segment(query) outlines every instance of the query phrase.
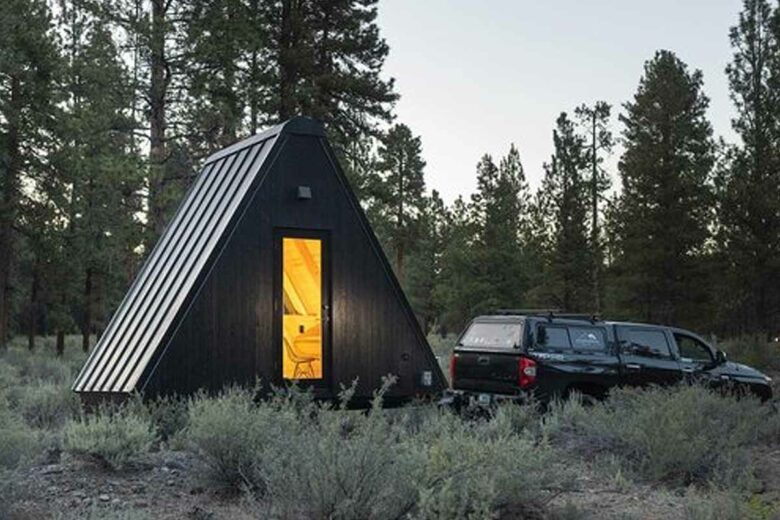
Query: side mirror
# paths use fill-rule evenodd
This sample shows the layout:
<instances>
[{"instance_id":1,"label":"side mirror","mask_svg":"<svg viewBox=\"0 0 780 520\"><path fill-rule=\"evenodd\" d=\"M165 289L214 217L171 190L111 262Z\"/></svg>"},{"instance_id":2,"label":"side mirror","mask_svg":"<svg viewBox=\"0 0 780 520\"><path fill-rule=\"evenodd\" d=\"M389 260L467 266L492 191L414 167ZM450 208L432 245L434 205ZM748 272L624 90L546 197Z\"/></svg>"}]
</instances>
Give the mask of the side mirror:
<instances>
[{"instance_id":1,"label":"side mirror","mask_svg":"<svg viewBox=\"0 0 780 520\"><path fill-rule=\"evenodd\" d=\"M716 353L716 365L721 365L726 363L727 361L727 356L725 352L719 349Z\"/></svg>"}]
</instances>

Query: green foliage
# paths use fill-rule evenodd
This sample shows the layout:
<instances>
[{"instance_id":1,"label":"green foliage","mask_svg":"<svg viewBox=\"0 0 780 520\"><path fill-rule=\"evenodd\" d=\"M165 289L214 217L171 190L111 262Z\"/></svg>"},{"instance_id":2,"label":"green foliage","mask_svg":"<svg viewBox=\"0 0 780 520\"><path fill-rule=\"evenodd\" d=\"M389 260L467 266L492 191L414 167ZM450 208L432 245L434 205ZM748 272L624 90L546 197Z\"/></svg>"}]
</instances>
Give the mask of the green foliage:
<instances>
[{"instance_id":1,"label":"green foliage","mask_svg":"<svg viewBox=\"0 0 780 520\"><path fill-rule=\"evenodd\" d=\"M558 117L553 135L555 150L550 162L545 165L545 174L539 194L540 209L550 229L547 249L550 255L547 272L543 282L546 299L551 306L570 311L586 311L593 308L592 283L588 274L592 269L592 263L595 257L590 248L587 233L587 225L590 209L588 198L589 191L584 174L588 158L583 137L579 135L573 122L565 112Z\"/></svg>"},{"instance_id":2,"label":"green foliage","mask_svg":"<svg viewBox=\"0 0 780 520\"><path fill-rule=\"evenodd\" d=\"M733 51L733 58L726 71L736 112L731 124L740 138L740 144L726 149L716 175L718 221L717 236L718 247L717 268L719 282L713 295L719 302L720 315L733 321L724 331L734 334L755 331L774 334L778 328L777 313L780 298L774 289L780 282L780 216L776 194L780 188L780 178L777 174L780 158L776 152L780 138L780 100L777 95L780 72L780 48L777 5L764 0L744 0L737 24L731 28L729 35Z\"/></svg>"},{"instance_id":3,"label":"green foliage","mask_svg":"<svg viewBox=\"0 0 780 520\"><path fill-rule=\"evenodd\" d=\"M693 493L688 493L684 514L686 520L764 520L771 517L753 509L748 501L738 493L733 492L725 493L712 493L701 495Z\"/></svg>"},{"instance_id":4,"label":"green foliage","mask_svg":"<svg viewBox=\"0 0 780 520\"><path fill-rule=\"evenodd\" d=\"M519 152L512 144L509 150L496 167L489 155L484 156L477 165L477 190L471 199L471 217L476 226L476 231L472 251L475 273L478 279L477 291L470 296L481 310L493 310L499 308L512 308L520 306L528 288L528 273L531 262L521 242L526 223L525 216L529 198L528 188Z\"/></svg>"},{"instance_id":5,"label":"green foliage","mask_svg":"<svg viewBox=\"0 0 780 520\"><path fill-rule=\"evenodd\" d=\"M20 487L19 483L13 478L13 471L0 467L0 518L11 518L11 516L14 504L21 498Z\"/></svg>"},{"instance_id":6,"label":"green foliage","mask_svg":"<svg viewBox=\"0 0 780 520\"><path fill-rule=\"evenodd\" d=\"M425 202L424 193L425 188L424 173L425 162L422 158L422 146L420 137L413 135L410 128L402 124L396 124L384 134L379 148L375 175L370 189L374 200L371 213L375 218L378 232L389 249L388 253L392 260L399 279L404 282L407 258L420 234L420 220Z\"/></svg>"},{"instance_id":7,"label":"green foliage","mask_svg":"<svg viewBox=\"0 0 780 520\"><path fill-rule=\"evenodd\" d=\"M476 227L469 213L469 207L462 197L458 197L447 210L446 217L447 225L444 229L442 241L444 245L441 255L441 269L435 289L435 296L442 306L441 333L458 333L468 321L477 312L478 304L471 296L482 290L483 281L476 276L474 249L474 237L476 233Z\"/></svg>"},{"instance_id":8,"label":"green foliage","mask_svg":"<svg viewBox=\"0 0 780 520\"><path fill-rule=\"evenodd\" d=\"M780 417L771 409L749 398L722 397L698 386L681 386L672 388L620 389L613 391L608 401L586 408L576 399L557 404L544 420L544 431L547 436L577 453L592 458L613 454L619 457L625 468L649 480L665 482L673 485L690 483L745 486L750 484L752 472L748 448L756 443L776 438L780 429Z\"/></svg>"},{"instance_id":9,"label":"green foliage","mask_svg":"<svg viewBox=\"0 0 780 520\"><path fill-rule=\"evenodd\" d=\"M187 399L174 396L159 397L151 400L144 400L141 395L135 395L127 405L128 410L132 413L147 419L152 423L157 436L160 440L170 442L178 442L179 435L183 433L188 423L189 415Z\"/></svg>"},{"instance_id":10,"label":"green foliage","mask_svg":"<svg viewBox=\"0 0 780 520\"><path fill-rule=\"evenodd\" d=\"M47 170L41 159L51 147L50 130L57 113L56 106L58 95L55 82L58 70L59 60L47 2L40 0L10 0L0 4L0 155L2 159L0 169L0 236L0 309L0 347L4 346L10 335L8 327L11 316L13 277L19 252L17 227L24 227L27 206L35 203L28 185Z\"/></svg>"},{"instance_id":11,"label":"green foliage","mask_svg":"<svg viewBox=\"0 0 780 520\"><path fill-rule=\"evenodd\" d=\"M217 484L230 487L239 487L243 485L255 488L263 483L256 480L254 458L258 449L262 449L262 443L265 439L263 426L258 419L253 392L231 387L212 399L202 396L193 399L189 407L189 419L186 433L188 442L197 454L202 457L208 469L207 479Z\"/></svg>"},{"instance_id":12,"label":"green foliage","mask_svg":"<svg viewBox=\"0 0 780 520\"><path fill-rule=\"evenodd\" d=\"M602 308L603 288L602 273L604 258L600 220L604 199L611 186L611 180L609 174L604 167L604 155L611 153L614 143L613 135L610 126L611 105L603 101L599 101L590 106L584 104L574 109L586 144L586 159L589 164L590 174L588 181L588 196L590 207L590 226L589 247L592 255L591 264L591 277L593 285L593 311L600 312Z\"/></svg>"},{"instance_id":13,"label":"green foliage","mask_svg":"<svg viewBox=\"0 0 780 520\"><path fill-rule=\"evenodd\" d=\"M20 377L26 382L32 383L37 382L47 382L64 385L68 385L72 382L73 374L71 367L49 353L31 354L21 351L10 351L8 357L10 362L14 364L18 367Z\"/></svg>"},{"instance_id":14,"label":"green foliage","mask_svg":"<svg viewBox=\"0 0 780 520\"><path fill-rule=\"evenodd\" d=\"M773 341L766 341L765 338L757 336L747 336L724 341L718 343L718 347L726 352L732 361L743 363L760 370L780 370L780 343Z\"/></svg>"},{"instance_id":15,"label":"green foliage","mask_svg":"<svg viewBox=\"0 0 780 520\"><path fill-rule=\"evenodd\" d=\"M654 322L682 324L702 314L698 302L704 298L703 253L710 233L713 205L711 171L714 161L711 125L705 116L710 101L702 91L703 83L701 71L690 72L685 64L671 51L658 51L653 58L645 63L644 74L632 101L625 104L626 113L620 117L624 125L623 136L625 151L619 162L622 190L617 206L613 211L616 235L613 266L619 299L619 313Z\"/></svg>"},{"instance_id":16,"label":"green foliage","mask_svg":"<svg viewBox=\"0 0 780 520\"><path fill-rule=\"evenodd\" d=\"M419 237L409 255L403 287L416 314L419 318L424 332L431 332L438 324L444 310L440 300L437 296L437 281L442 269L441 252L444 247L444 235L447 224L446 220L447 212L444 204L437 190L432 190L430 197L425 197L418 222Z\"/></svg>"},{"instance_id":17,"label":"green foliage","mask_svg":"<svg viewBox=\"0 0 780 520\"><path fill-rule=\"evenodd\" d=\"M434 290L434 297L442 311L440 322L440 333L458 332L473 315L501 308L520 307L525 300L531 275L538 260L525 239L530 236L526 214L530 205L530 197L518 150L512 145L497 166L491 156L485 154L477 166L477 191L468 203L459 197L445 213L440 235L441 250L439 275Z\"/></svg>"},{"instance_id":18,"label":"green foliage","mask_svg":"<svg viewBox=\"0 0 780 520\"><path fill-rule=\"evenodd\" d=\"M209 477L218 484L250 489L265 510L286 517L349 518L391 518L409 515L415 518L492 518L500 509L511 506L531 511L542 507L549 491L568 485L572 473L555 465L554 451L546 444L537 442L526 430L536 417L531 409L502 409L491 421L467 422L457 416L431 408L403 410L391 414L381 409L381 397L387 386L379 392L369 413L354 412L315 403L301 394L281 395L268 402L255 402L252 392L231 389L214 398L200 397L191 401L188 440L209 469Z\"/></svg>"},{"instance_id":19,"label":"green foliage","mask_svg":"<svg viewBox=\"0 0 780 520\"><path fill-rule=\"evenodd\" d=\"M426 337L428 342L435 355L440 356L448 356L451 354L456 342L457 338L456 334L449 334L444 336L437 334L431 334Z\"/></svg>"},{"instance_id":20,"label":"green foliage","mask_svg":"<svg viewBox=\"0 0 780 520\"><path fill-rule=\"evenodd\" d=\"M523 425L516 418L528 417L527 412L510 417L505 409L495 419L485 422L464 422L460 418L447 414L434 415L425 421L413 439L422 451L423 470L417 473L417 484L419 496L418 515L422 518L490 518L497 510L511 507L530 513L542 507L547 492L568 488L573 476L570 467L556 465L554 453L546 443L538 441L526 431L517 429Z\"/></svg>"},{"instance_id":21,"label":"green foliage","mask_svg":"<svg viewBox=\"0 0 780 520\"><path fill-rule=\"evenodd\" d=\"M269 505L291 516L350 519L399 517L412 506L414 489L411 484L411 454L399 446L402 434L401 426L388 423L381 409L381 397L367 415L330 408L323 409L303 408L298 418L285 414L280 424L281 428L278 439L273 452L267 452L264 472L268 491ZM274 452L281 456L279 461L270 465Z\"/></svg>"},{"instance_id":22,"label":"green foliage","mask_svg":"<svg viewBox=\"0 0 780 520\"><path fill-rule=\"evenodd\" d=\"M0 397L18 385L20 378L17 368L6 361L5 356L0 356Z\"/></svg>"},{"instance_id":23,"label":"green foliage","mask_svg":"<svg viewBox=\"0 0 780 520\"><path fill-rule=\"evenodd\" d=\"M22 418L15 414L0 401L0 472L4 469L12 469L27 461L31 460L36 456L39 445L36 434L24 422Z\"/></svg>"},{"instance_id":24,"label":"green foliage","mask_svg":"<svg viewBox=\"0 0 780 520\"><path fill-rule=\"evenodd\" d=\"M71 391L69 387L52 383L39 382L28 386L19 394L18 411L29 425L36 428L49 429L59 428L69 419L77 415L80 410L80 403L77 396Z\"/></svg>"},{"instance_id":25,"label":"green foliage","mask_svg":"<svg viewBox=\"0 0 780 520\"><path fill-rule=\"evenodd\" d=\"M328 3L306 3L281 0L266 3L269 9L267 18L273 21L271 27L271 51L278 51L276 67L271 73L271 85L278 94L275 106L277 120L284 120L296 114L306 114L324 122L337 149L346 150L351 140L374 132L377 121L391 121L390 108L398 96L394 91L393 81L381 79L381 71L390 48L381 36L377 26L378 0L344 0Z\"/></svg>"},{"instance_id":26,"label":"green foliage","mask_svg":"<svg viewBox=\"0 0 780 520\"><path fill-rule=\"evenodd\" d=\"M64 438L63 447L70 454L90 456L110 469L119 469L138 459L142 455L150 451L156 440L153 424L147 417L143 417L122 408L105 408L94 413L70 420L65 425L63 431Z\"/></svg>"}]
</instances>

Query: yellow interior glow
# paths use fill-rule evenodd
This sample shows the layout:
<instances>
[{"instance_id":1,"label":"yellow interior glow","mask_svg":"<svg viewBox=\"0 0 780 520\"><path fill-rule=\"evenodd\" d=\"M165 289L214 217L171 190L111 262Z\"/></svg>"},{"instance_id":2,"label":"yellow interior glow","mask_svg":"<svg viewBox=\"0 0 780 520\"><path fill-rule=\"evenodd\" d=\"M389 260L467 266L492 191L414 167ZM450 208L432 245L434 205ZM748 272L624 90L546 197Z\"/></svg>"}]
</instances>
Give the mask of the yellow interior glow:
<instances>
[{"instance_id":1,"label":"yellow interior glow","mask_svg":"<svg viewBox=\"0 0 780 520\"><path fill-rule=\"evenodd\" d=\"M317 239L283 238L283 342L282 346L283 368L283 378L291 380L322 379L322 345L321 322L322 301L321 288L321 241Z\"/></svg>"}]
</instances>

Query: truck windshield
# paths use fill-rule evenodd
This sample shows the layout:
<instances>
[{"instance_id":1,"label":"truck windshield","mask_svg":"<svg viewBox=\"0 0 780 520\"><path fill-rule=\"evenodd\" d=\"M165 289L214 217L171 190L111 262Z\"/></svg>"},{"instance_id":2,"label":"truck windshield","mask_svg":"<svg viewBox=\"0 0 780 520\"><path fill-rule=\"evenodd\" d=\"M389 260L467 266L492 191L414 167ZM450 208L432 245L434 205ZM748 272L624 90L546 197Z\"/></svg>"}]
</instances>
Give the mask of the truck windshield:
<instances>
[{"instance_id":1,"label":"truck windshield","mask_svg":"<svg viewBox=\"0 0 780 520\"><path fill-rule=\"evenodd\" d=\"M522 335L522 324L518 323L472 323L461 339L460 344L462 346L476 348L501 348L512 349L520 346Z\"/></svg>"}]
</instances>

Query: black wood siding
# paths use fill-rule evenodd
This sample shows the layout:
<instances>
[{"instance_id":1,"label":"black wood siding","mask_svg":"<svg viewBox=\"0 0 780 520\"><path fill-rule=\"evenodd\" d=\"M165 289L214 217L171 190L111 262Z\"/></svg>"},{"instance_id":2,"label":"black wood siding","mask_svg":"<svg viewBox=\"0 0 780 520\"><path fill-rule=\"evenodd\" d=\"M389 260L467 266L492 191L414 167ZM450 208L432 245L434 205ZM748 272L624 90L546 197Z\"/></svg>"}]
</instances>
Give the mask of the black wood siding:
<instances>
[{"instance_id":1,"label":"black wood siding","mask_svg":"<svg viewBox=\"0 0 780 520\"><path fill-rule=\"evenodd\" d=\"M195 290L187 296L162 344L153 352L136 387L147 395L191 393L200 389L217 390L230 383L251 384L257 377L268 383L280 384L281 343L274 338L277 295L274 289L274 231L281 228L327 231L329 239L331 275L331 299L332 377L328 387L335 394L341 385L359 379L358 396L367 396L381 384L382 375L393 374L400 378L390 395L408 396L442 390L446 384L435 359L362 212L321 132L287 132L279 134L246 198L233 217L234 221L198 279ZM310 186L313 198L304 201L297 198L297 186ZM433 387L421 387L420 378L423 370L433 372Z\"/></svg>"}]
</instances>

